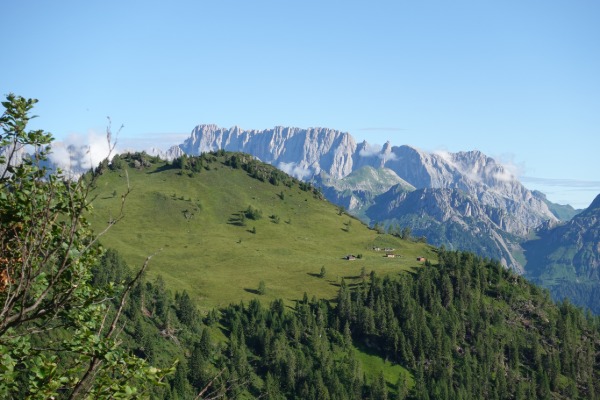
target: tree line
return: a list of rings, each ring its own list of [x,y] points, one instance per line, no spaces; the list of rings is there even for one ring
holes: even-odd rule
[[[258,300],[236,304],[201,315],[187,292],[170,294],[161,278],[135,286],[126,310],[128,345],[136,355],[159,367],[167,367],[177,360],[176,372],[168,380],[168,387],[154,387],[152,397],[159,399],[190,399],[208,387],[207,394],[224,398],[313,399],[415,399],[544,398],[555,397],[595,399],[599,397],[599,379],[600,322],[598,318],[575,307],[567,301],[555,304],[548,293],[492,261],[468,253],[439,250],[439,265],[428,264],[413,273],[380,277],[375,273],[365,274],[361,283],[349,285],[342,281],[336,299],[328,300],[305,296],[289,306],[279,299],[267,305]],[[357,357],[358,347],[405,368],[409,373],[385,380],[383,371],[366,371]],[[96,272],[123,277],[123,263],[115,252],[109,250]],[[103,277],[100,281],[110,282],[112,278]]]

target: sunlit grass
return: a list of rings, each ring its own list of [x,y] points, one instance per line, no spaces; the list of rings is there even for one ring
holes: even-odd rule
[[[342,278],[351,283],[359,278],[362,268],[368,273],[373,270],[380,274],[397,274],[421,265],[415,258],[419,256],[435,258],[434,250],[425,244],[406,241],[387,235],[378,234],[347,214],[340,214],[337,207],[294,185],[290,188],[283,185],[275,186],[250,177],[245,171],[228,167],[215,161],[205,170],[191,177],[179,174],[179,170],[159,164],[143,170],[129,168],[127,172],[106,171],[98,182],[90,220],[97,232],[110,220],[117,217],[122,194],[126,193],[128,180],[131,190],[125,201],[124,218],[101,239],[103,246],[117,249],[133,269],[139,267],[147,256],[154,254],[147,273],[150,280],[161,274],[171,290],[186,290],[203,310],[257,297],[256,290],[261,280],[265,282],[266,294],[260,297],[268,301],[281,297],[289,304],[306,294],[327,299],[334,298]],[[245,226],[238,225],[239,213],[249,206],[262,210],[262,218],[256,221],[246,218]],[[374,246],[395,248],[396,258],[384,258],[385,252],[372,250]],[[359,259],[351,261],[343,259],[347,254],[362,255]],[[317,276],[324,265],[326,272],[324,277]]]

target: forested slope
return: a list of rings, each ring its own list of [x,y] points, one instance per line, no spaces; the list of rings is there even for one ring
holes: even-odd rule
[[[439,265],[429,265],[412,273],[381,277],[372,272],[357,284],[342,283],[335,301],[304,297],[289,308],[280,299],[266,305],[259,297],[247,303],[237,303],[201,316],[186,293],[169,294],[160,279],[134,289],[127,314],[131,321],[127,330],[134,339],[129,343],[137,354],[166,365],[179,358],[178,370],[167,388],[155,391],[156,398],[191,398],[202,390],[227,398],[356,399],[366,398],[465,399],[598,398],[600,363],[598,356],[600,345],[599,320],[566,302],[554,304],[547,293],[497,264],[467,253],[441,251]],[[380,357],[382,361],[376,369],[364,362],[365,355]]]

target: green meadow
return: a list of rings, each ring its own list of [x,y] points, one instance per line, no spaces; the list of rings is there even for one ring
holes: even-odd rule
[[[93,192],[93,210],[88,217],[95,231],[100,233],[111,220],[118,218],[124,194],[123,217],[101,237],[102,246],[117,249],[133,269],[140,268],[147,256],[152,255],[146,278],[152,280],[160,274],[171,291],[187,291],[203,311],[258,297],[267,301],[280,298],[291,304],[306,292],[310,297],[333,299],[343,278],[350,285],[361,281],[361,273],[398,274],[423,265],[416,258],[436,259],[434,249],[426,244],[403,240],[390,235],[377,233],[296,181],[287,185],[264,182],[251,176],[247,171],[226,166],[222,157],[215,157],[198,172],[184,171],[165,162],[154,160],[142,168],[127,166],[117,170],[104,169]],[[250,207],[262,217],[255,219],[241,216]],[[385,257],[385,248],[393,249],[394,258]],[[260,281],[264,282],[265,294],[259,295],[258,290]],[[358,256],[355,260],[344,259],[348,255]],[[325,276],[319,276],[324,268]]]

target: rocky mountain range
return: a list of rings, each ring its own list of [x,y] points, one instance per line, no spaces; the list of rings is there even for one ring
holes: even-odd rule
[[[523,243],[527,261],[526,268],[526,276],[535,282],[549,288],[554,297],[559,298],[567,297],[577,304],[585,306],[600,314],[600,195],[595,198],[590,206],[567,222],[554,227],[541,226],[535,238]]]
[[[195,155],[218,149],[246,152],[298,178],[314,182],[332,202],[342,205],[368,223],[397,224],[408,226],[416,233],[424,235],[433,244],[471,250],[502,260],[505,265],[522,271],[522,265],[513,254],[519,243],[529,232],[543,224],[554,225],[560,220],[549,208],[545,197],[524,187],[514,175],[500,163],[478,151],[452,153],[446,152],[426,152],[407,145],[393,146],[388,142],[380,147],[371,145],[365,141],[357,144],[353,137],[348,133],[326,128],[308,128],[277,127],[265,130],[244,130],[238,127],[227,129],[212,125],[198,125],[181,145],[171,148],[163,157],[172,158],[182,154]],[[483,236],[489,244],[481,243]]]

